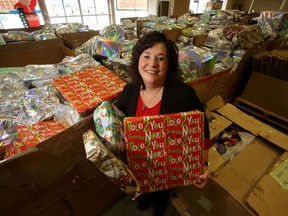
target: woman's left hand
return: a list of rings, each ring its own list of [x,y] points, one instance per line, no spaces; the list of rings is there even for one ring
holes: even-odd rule
[[[202,175],[201,175],[194,181],[193,182],[193,183],[196,187],[201,188],[205,187],[208,182],[209,174],[208,167],[206,166],[204,167],[205,171]]]

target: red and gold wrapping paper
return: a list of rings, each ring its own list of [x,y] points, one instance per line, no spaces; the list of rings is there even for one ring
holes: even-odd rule
[[[12,146],[6,148],[6,153],[5,157],[8,158],[36,145],[46,139],[51,137],[64,130],[65,128],[56,122],[52,120],[48,121],[46,121],[35,124],[22,126],[17,126],[18,138],[16,141],[14,141]]]
[[[141,186],[141,193],[169,189],[189,185],[202,173],[203,161],[204,139],[204,114],[198,111],[187,112],[163,115],[138,117],[128,117],[124,119],[124,128],[125,142],[127,154],[127,158],[129,167]]]
[[[109,101],[113,99],[122,92],[123,88],[126,83],[107,68],[101,65],[100,65],[95,68],[81,70],[81,71],[69,74],[64,76],[60,76],[54,79],[54,84],[55,86],[68,102],[70,104],[76,109],[81,116],[86,116],[92,113],[99,104],[104,101]]]

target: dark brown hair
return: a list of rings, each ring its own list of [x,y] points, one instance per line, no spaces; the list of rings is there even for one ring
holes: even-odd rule
[[[166,46],[167,50],[167,58],[168,62],[167,73],[165,82],[168,86],[172,87],[182,80],[179,74],[178,57],[178,48],[175,44],[175,43],[168,39],[167,39],[166,35],[160,32],[154,31],[141,36],[132,50],[132,58],[130,66],[128,71],[129,75],[131,78],[132,82],[139,84],[140,84],[145,88],[143,81],[138,69],[138,62],[141,54],[147,49],[152,47],[156,44],[158,43],[162,43]]]

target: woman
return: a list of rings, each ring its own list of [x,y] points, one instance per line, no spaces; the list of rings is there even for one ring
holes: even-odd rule
[[[126,85],[123,90],[116,105],[119,109],[123,111],[126,116],[144,116],[182,112],[196,110],[205,111],[193,88],[188,85],[183,83],[179,74],[178,61],[178,48],[172,41],[168,40],[164,34],[159,32],[150,32],[140,38],[137,43],[133,48],[132,53],[132,60],[129,72],[132,82]],[[140,195],[138,199],[138,209],[143,210],[148,209],[150,204],[155,204],[154,215],[164,215],[165,209],[169,201],[170,194],[170,190],[164,190]],[[200,175],[194,185],[202,189],[207,184],[208,178],[208,170],[206,166],[204,175]],[[209,127],[205,118],[205,138],[209,139]],[[208,149],[211,147],[207,141],[204,159],[208,162]]]

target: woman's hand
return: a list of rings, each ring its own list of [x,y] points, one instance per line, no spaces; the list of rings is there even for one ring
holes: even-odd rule
[[[193,182],[193,183],[196,187],[201,188],[205,187],[208,182],[209,173],[208,168],[207,166],[204,166],[205,172],[201,175],[194,181]]]

